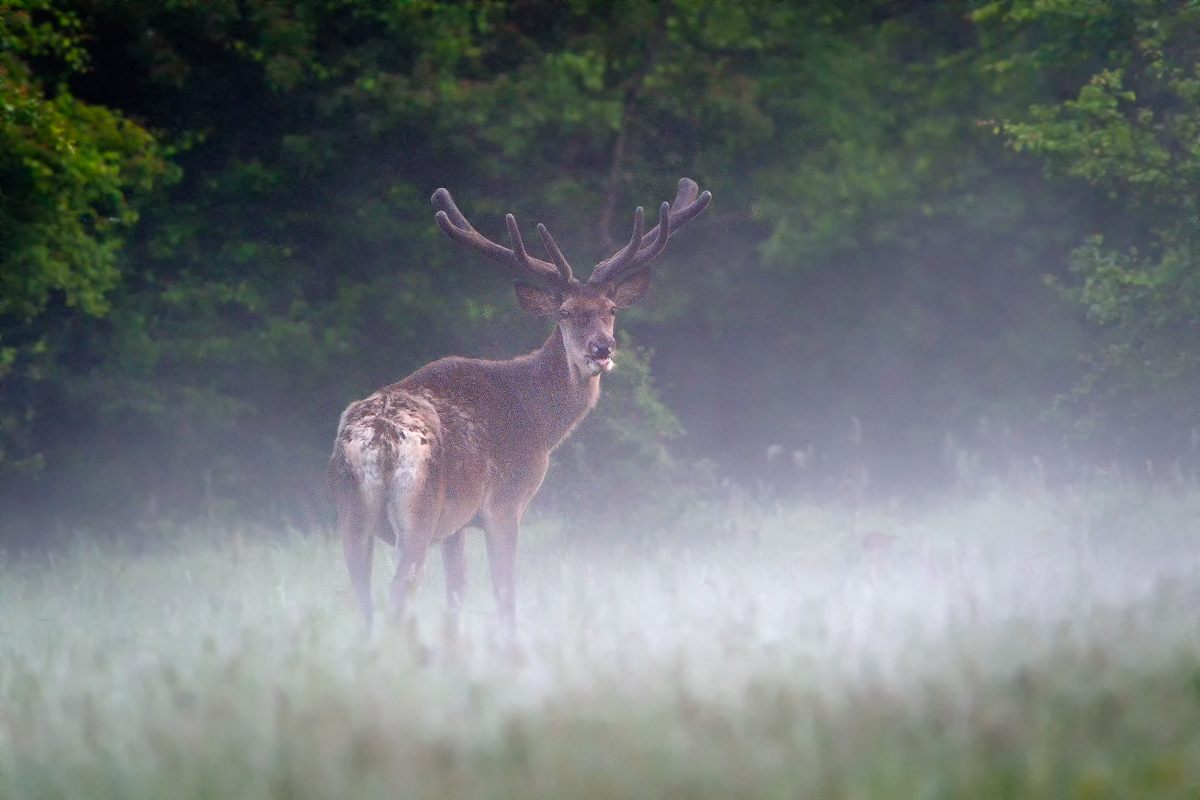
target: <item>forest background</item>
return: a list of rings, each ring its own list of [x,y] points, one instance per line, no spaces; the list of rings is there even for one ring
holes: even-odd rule
[[[444,185],[481,231],[503,241],[502,214],[512,211],[527,231],[544,221],[578,268],[609,254],[627,234],[634,207],[669,200],[681,175],[714,192],[714,205],[658,259],[651,298],[617,322],[622,351],[600,408],[557,454],[539,508],[603,518],[659,513],[712,494],[906,497],[1015,476],[1068,483],[1101,468],[1158,480],[1192,480],[1198,465],[1200,350],[1200,2],[1173,0],[1012,0],[1008,2],[736,2],[732,0],[292,1],[235,3],[0,0],[0,544],[168,520],[249,518],[317,526],[329,518],[322,476],[338,415],[345,404],[448,353],[502,359],[538,346],[548,328],[521,315],[506,279],[437,231],[428,197]]]

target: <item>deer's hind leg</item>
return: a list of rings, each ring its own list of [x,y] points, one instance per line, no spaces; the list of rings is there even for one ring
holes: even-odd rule
[[[447,607],[451,626],[457,629],[466,595],[468,580],[465,547],[466,536],[465,530],[461,529],[447,538],[441,544],[446,582],[446,591]]]
[[[394,493],[388,508],[388,518],[394,532],[398,557],[396,570],[391,583],[389,596],[391,610],[396,620],[403,620],[409,598],[415,591],[423,575],[429,550],[435,538],[435,529],[440,511],[440,498],[423,492],[419,484],[404,491]]]
[[[360,612],[368,629],[372,625],[374,610],[371,589],[373,542],[377,535],[386,535],[382,509],[377,503],[373,504],[363,498],[354,484],[336,486],[338,523],[348,570]]]

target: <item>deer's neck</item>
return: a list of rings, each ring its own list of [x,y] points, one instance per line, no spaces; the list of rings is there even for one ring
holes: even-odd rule
[[[528,407],[532,412],[539,437],[550,450],[564,440],[595,405],[600,395],[600,375],[584,375],[568,358],[560,328],[556,325],[542,347],[527,356],[527,365],[533,373],[525,389],[530,393]]]

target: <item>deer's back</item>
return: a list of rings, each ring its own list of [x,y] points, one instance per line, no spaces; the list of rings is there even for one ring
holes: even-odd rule
[[[342,416],[330,469],[336,486],[339,474],[351,480],[362,499],[406,502],[410,494],[440,506],[439,537],[452,533],[494,502],[533,495],[545,474],[546,454],[530,440],[531,418],[521,398],[514,393],[510,362],[491,362],[453,357],[433,362],[401,381],[347,407]]]

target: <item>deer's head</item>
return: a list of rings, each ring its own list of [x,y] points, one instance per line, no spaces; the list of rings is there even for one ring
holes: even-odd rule
[[[507,267],[520,278],[515,285],[518,301],[525,312],[535,316],[555,316],[571,368],[584,376],[594,376],[612,369],[615,344],[613,334],[616,311],[643,300],[650,288],[650,261],[663,250],[670,235],[700,214],[711,200],[710,192],[699,193],[696,182],[683,178],[673,203],[661,203],[658,225],[648,233],[644,232],[644,210],[639,207],[635,212],[633,230],[629,243],[620,251],[596,265],[586,282],[579,281],[544,224],[536,227],[552,263],[528,255],[515,219],[510,213],[506,218],[512,248],[503,247],[478,233],[457,208],[449,192],[443,188],[434,193],[431,201],[437,209],[436,222],[447,235]]]

